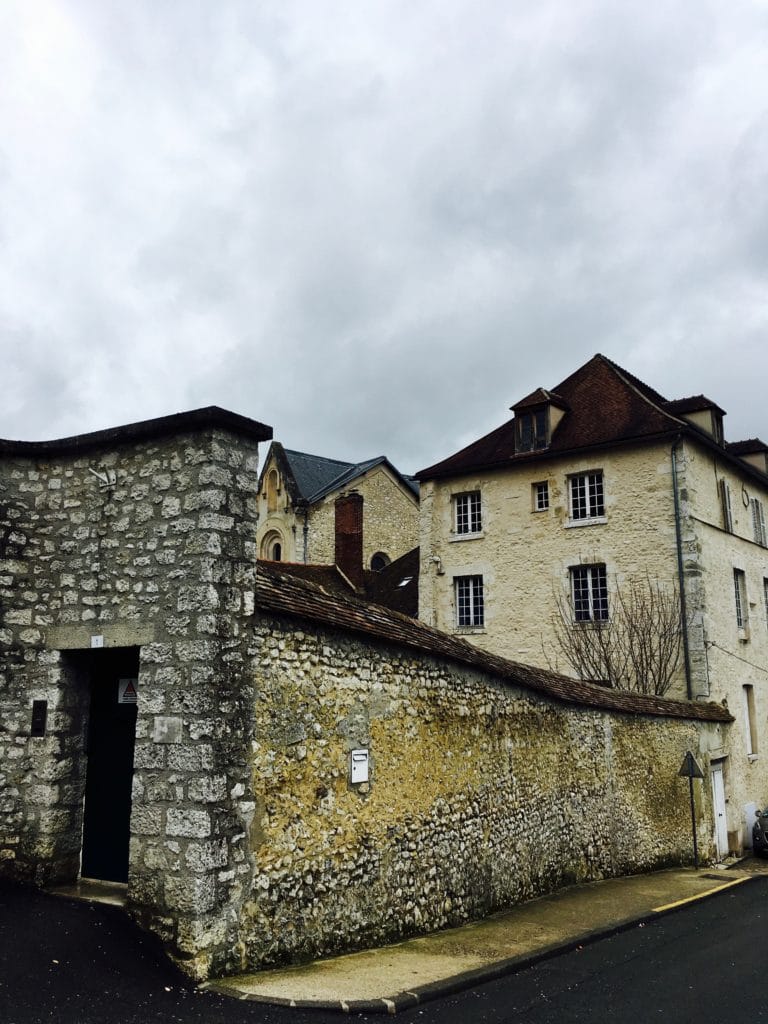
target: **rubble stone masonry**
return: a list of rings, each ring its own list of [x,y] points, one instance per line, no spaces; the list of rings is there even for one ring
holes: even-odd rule
[[[271,610],[259,596],[256,561],[257,444],[269,431],[227,413],[147,431],[126,429],[44,446],[0,441],[0,872],[40,884],[77,880],[80,869],[90,681],[105,652],[127,651],[140,666],[127,896],[129,911],[161,937],[176,960],[195,977],[315,956],[399,938],[461,922],[572,882],[691,861],[688,785],[676,775],[687,748],[706,766],[710,752],[727,748],[729,715],[708,705],[644,714],[560,701],[519,685],[514,678],[409,646]],[[711,853],[712,823],[709,797],[697,781],[697,816],[701,849]],[[370,752],[370,781],[350,782],[350,753],[361,748]],[[31,735],[32,702],[48,701],[45,735]],[[395,616],[404,631],[425,628]]]

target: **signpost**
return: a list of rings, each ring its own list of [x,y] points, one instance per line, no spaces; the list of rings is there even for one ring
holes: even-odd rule
[[[692,827],[694,858],[694,866],[698,871],[698,853],[693,786],[693,779],[698,778],[703,779],[704,775],[702,770],[691,751],[687,751],[678,774],[681,777],[687,777],[689,781],[689,789]]]

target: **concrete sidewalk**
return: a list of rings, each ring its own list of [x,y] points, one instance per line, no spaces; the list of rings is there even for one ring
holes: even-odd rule
[[[759,869],[743,870],[676,869],[577,886],[493,915],[482,921],[389,946],[301,965],[219,979],[202,986],[228,995],[270,1003],[368,1013],[390,1013],[473,986],[624,929],[749,881]]]

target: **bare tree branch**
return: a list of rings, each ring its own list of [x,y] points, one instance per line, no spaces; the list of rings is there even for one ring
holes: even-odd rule
[[[680,662],[682,633],[679,595],[676,583],[665,584],[646,575],[629,581],[620,586],[615,582],[609,590],[609,616],[607,620],[575,622],[570,592],[555,591],[555,610],[552,617],[552,633],[560,652],[579,678],[601,682],[614,688],[661,696],[668,691]]]

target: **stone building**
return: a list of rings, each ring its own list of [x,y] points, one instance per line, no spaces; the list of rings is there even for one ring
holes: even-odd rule
[[[316,564],[333,564],[336,557],[336,501],[342,495],[353,492],[362,498],[363,569],[378,571],[417,546],[419,529],[418,484],[411,478],[403,475],[383,456],[355,464],[286,449],[277,442],[272,442],[259,480],[257,545],[260,557],[267,560]]]
[[[760,441],[727,442],[723,430],[723,410],[702,395],[670,401],[599,354],[549,391],[541,388],[512,406],[513,419],[461,451],[420,472],[422,516],[419,615],[430,624],[506,658],[572,671],[555,640],[554,624],[567,605],[573,630],[595,629],[611,621],[619,595],[647,581],[682,597],[683,644],[670,695],[727,704],[739,721],[731,751],[713,764],[711,782],[718,807],[717,845],[721,856],[750,842],[755,807],[768,804],[768,553],[764,510],[768,497],[768,447]]]
[[[219,409],[212,408],[49,443],[0,442],[0,872],[44,885],[72,883],[86,875],[123,884],[126,909],[162,939],[171,955],[195,978],[392,940],[464,921],[564,884],[691,860],[688,788],[677,772],[687,749],[706,767],[730,745],[731,716],[723,706],[622,693],[510,662],[410,618],[256,558],[257,447],[270,428]],[[702,851],[711,856],[712,805],[708,790],[697,788],[696,822]]]

